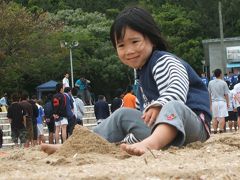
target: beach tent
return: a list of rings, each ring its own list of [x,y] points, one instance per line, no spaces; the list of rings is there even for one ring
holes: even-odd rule
[[[53,80],[51,80],[49,81],[44,83],[36,87],[37,93],[38,100],[39,99],[41,99],[42,93],[43,92],[55,92],[55,90],[57,82]]]

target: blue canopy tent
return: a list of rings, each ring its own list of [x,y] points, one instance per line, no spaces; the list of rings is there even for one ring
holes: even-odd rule
[[[36,87],[37,92],[37,96],[39,100],[40,98],[41,100],[42,92],[48,92],[55,91],[57,82],[53,80],[51,80],[47,82],[40,85]]]

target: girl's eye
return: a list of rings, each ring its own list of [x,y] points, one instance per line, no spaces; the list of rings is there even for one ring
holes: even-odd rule
[[[117,44],[117,47],[120,48],[124,46],[124,44]]]
[[[133,44],[140,42],[137,40],[135,40],[131,43],[135,43]]]

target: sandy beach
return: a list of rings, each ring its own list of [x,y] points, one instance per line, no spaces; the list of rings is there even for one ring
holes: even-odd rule
[[[120,150],[118,146],[109,143],[100,137],[91,132],[85,128],[77,126],[74,131],[73,135],[65,142],[59,151],[49,156],[45,153],[39,150],[39,146],[25,149],[0,149],[0,179],[100,179],[177,179],[240,179],[240,133],[232,132],[212,135],[210,139],[204,143],[197,142],[181,148],[172,147],[166,150],[154,151],[150,151],[140,157],[130,156]]]

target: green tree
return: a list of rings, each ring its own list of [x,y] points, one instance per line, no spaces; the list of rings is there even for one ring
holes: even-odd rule
[[[173,52],[191,64],[196,70],[201,69],[201,61],[203,57],[201,41],[201,37],[199,33],[200,28],[198,23],[191,17],[200,15],[194,11],[188,11],[182,7],[174,4],[167,3],[159,7],[153,8],[153,13],[156,20],[160,27],[160,28],[164,35],[170,43],[171,51]]]
[[[51,77],[51,73],[49,73],[42,75],[46,67],[51,67],[51,63],[45,62],[49,60],[49,56],[54,63],[54,57],[59,60],[58,54],[62,54],[53,49],[57,46],[52,44],[54,41],[49,43],[50,35],[55,29],[51,26],[46,24],[45,21],[46,15],[39,16],[37,19],[24,8],[14,3],[0,3],[0,39],[1,65],[0,75],[2,76],[0,82],[2,86],[1,90],[10,92],[28,90],[26,91],[32,92],[39,83],[44,82],[47,78]],[[54,72],[56,71],[50,70],[48,72]]]
[[[2,77],[1,82],[2,80],[2,87],[12,88],[16,87],[17,88],[22,88],[22,77],[20,77],[19,73],[22,69],[21,68],[21,64],[20,62],[24,59],[29,57],[29,52],[27,49],[31,48],[28,46],[27,39],[29,34],[34,31],[34,26],[35,26],[33,21],[31,21],[30,15],[27,11],[16,4],[12,3],[7,4],[3,2],[0,5],[0,17],[1,15],[0,24],[0,40],[1,38],[0,45],[1,49],[0,50],[4,58],[1,59],[1,70],[0,72]],[[8,84],[13,83],[13,86]],[[12,78],[14,79],[7,79]]]

